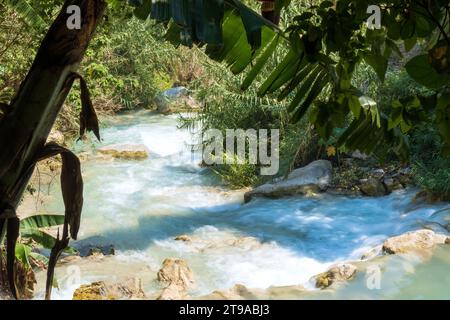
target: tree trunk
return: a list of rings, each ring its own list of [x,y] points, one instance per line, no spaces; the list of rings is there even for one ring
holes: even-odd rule
[[[3,230],[7,230],[8,220],[16,219],[15,212],[34,168],[35,155],[44,145],[56,118],[69,92],[74,80],[71,74],[77,70],[95,30],[103,15],[106,5],[105,0],[66,0],[62,10],[47,33],[39,49],[33,64],[28,74],[10,105],[9,111],[0,121],[0,226]],[[77,5],[81,10],[81,30],[68,30],[67,21],[70,15],[66,11],[69,5]],[[15,285],[10,283],[11,291],[16,295]],[[8,275],[9,279],[15,278]]]

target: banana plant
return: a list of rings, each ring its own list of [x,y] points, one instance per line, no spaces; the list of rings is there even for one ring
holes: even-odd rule
[[[42,30],[47,24],[41,16],[35,9],[29,1],[25,0],[5,0],[5,4],[15,10],[27,24],[33,28],[38,30]]]
[[[45,269],[49,262],[49,258],[45,255],[34,250],[33,248],[40,247],[48,249],[52,249],[58,239],[42,229],[49,228],[58,227],[64,224],[64,215],[59,215],[37,214],[20,220],[20,239],[17,243],[15,248],[16,268],[20,270],[20,275],[16,279],[17,288],[21,297],[31,298],[33,294],[34,280],[34,267],[37,266]],[[77,251],[69,246],[64,252],[76,255]],[[52,284],[56,287],[57,283],[55,279]]]
[[[62,226],[64,223],[65,215],[57,215],[39,214],[23,218],[25,219],[20,220],[20,237],[22,238],[21,245],[28,246],[31,250],[31,240],[37,245],[47,249],[52,249],[56,243],[57,239],[49,233],[41,229]],[[34,252],[30,250],[26,250],[27,255],[22,255],[22,257],[26,259],[21,259],[21,262],[29,264],[28,256],[37,261],[45,262],[46,266],[48,263],[48,258],[42,254]],[[73,254],[78,253],[75,249],[68,247],[65,252]],[[16,257],[19,258],[17,248],[16,249]],[[19,252],[23,250],[19,250]]]
[[[425,0],[356,0],[312,1],[310,6],[293,0],[292,5],[305,6],[304,12],[293,18],[286,30],[280,30],[273,20],[266,18],[289,5],[292,1],[274,0],[262,0],[262,9],[271,11],[270,15],[259,15],[238,0],[157,0],[129,0],[130,4],[136,6],[135,15],[142,19],[152,19],[170,25],[166,38],[174,44],[205,46],[205,53],[213,59],[227,64],[233,73],[247,72],[242,85],[243,91],[248,88],[268,65],[274,70],[258,89],[259,96],[278,94],[279,100],[290,99],[288,110],[294,123],[312,113],[309,120],[319,131],[324,139],[328,139],[333,129],[344,129],[340,139],[342,149],[365,150],[370,153],[380,150],[385,154],[390,150],[395,152],[401,160],[408,160],[409,152],[404,129],[422,123],[424,118],[406,112],[389,114],[382,114],[377,105],[372,103],[369,109],[365,103],[369,99],[351,85],[353,74],[358,64],[365,63],[371,66],[381,82],[384,81],[390,58],[394,55],[402,56],[401,45],[408,52],[418,42],[431,40],[429,52],[412,58],[406,66],[408,74],[420,84],[446,95],[450,82],[449,78],[450,36],[445,26],[450,16],[448,0],[429,1]],[[436,100],[419,98],[422,104],[418,109],[433,110],[437,113],[433,124],[440,130],[443,143],[443,153],[450,154],[450,105],[447,98]],[[375,4],[382,10],[383,22],[379,29],[367,28],[370,15],[367,9]],[[274,57],[283,57],[276,67],[268,63]],[[367,139],[355,139],[363,132],[369,135]],[[351,125],[346,124],[341,128],[342,119],[350,119]],[[353,137],[346,142],[346,137]]]

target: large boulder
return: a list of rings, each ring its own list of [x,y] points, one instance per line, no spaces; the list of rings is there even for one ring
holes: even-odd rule
[[[244,196],[246,202],[250,201],[255,196],[263,196],[273,198],[277,198],[285,196],[300,195],[307,195],[313,193],[317,193],[326,190],[332,181],[332,166],[330,161],[324,160],[317,160],[304,167],[294,170],[289,174],[287,179],[276,183],[262,185],[246,193]]]
[[[148,158],[148,150],[145,145],[139,144],[116,144],[102,147],[97,149],[98,153],[109,155],[115,158],[128,159],[136,159],[136,160]]]
[[[434,248],[438,244],[444,244],[449,241],[449,237],[445,235],[441,234],[437,234],[431,230],[423,229],[418,231],[408,232],[398,236],[392,237],[386,240],[383,244],[382,249],[383,253],[388,254],[416,253],[423,253],[428,251]]]
[[[175,258],[168,258],[163,261],[162,268],[158,271],[157,276],[158,281],[165,286],[159,297],[156,299],[161,300],[177,300],[184,299],[188,297],[188,289],[194,285],[194,279],[192,271],[184,260]]]
[[[347,263],[342,263],[331,267],[329,270],[314,277],[315,282],[315,286],[322,289],[326,288],[336,283],[347,281],[352,279],[355,275],[357,271],[357,267],[351,264]]]
[[[145,299],[145,294],[142,289],[141,282],[134,279],[130,279],[122,283],[109,283],[102,281],[94,282],[90,284],[80,286],[78,289],[76,289],[73,295],[73,300],[118,300],[141,299]]]
[[[158,112],[164,114],[168,114],[174,111],[174,109],[195,109],[199,108],[199,104],[194,98],[190,96],[187,88],[183,87],[175,87],[170,89],[169,89],[162,92],[155,97],[155,102]]]

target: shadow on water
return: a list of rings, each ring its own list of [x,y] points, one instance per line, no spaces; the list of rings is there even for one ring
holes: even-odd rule
[[[105,245],[113,244],[118,250],[144,250],[154,245],[155,241],[170,239],[182,234],[189,234],[204,226],[213,226],[218,229],[231,231],[239,236],[249,236],[257,238],[261,243],[274,242],[302,256],[306,256],[321,261],[329,261],[348,257],[356,247],[366,246],[370,247],[379,244],[382,239],[399,234],[406,230],[422,228],[424,219],[432,215],[434,211],[426,207],[404,214],[398,210],[398,203],[389,197],[379,199],[326,197],[321,199],[295,198],[275,200],[257,199],[247,204],[221,205],[191,208],[174,208],[176,214],[150,215],[139,217],[135,226],[104,231],[100,235],[88,237],[77,242],[78,247],[88,244]],[[379,202],[384,202],[384,207],[379,206]]]

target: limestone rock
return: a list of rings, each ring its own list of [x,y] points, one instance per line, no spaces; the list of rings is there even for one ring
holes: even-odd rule
[[[160,294],[156,299],[157,300],[181,300],[188,299],[189,297],[187,290],[180,286],[174,283],[169,284],[166,288],[164,288]]]
[[[330,286],[335,283],[340,282],[347,281],[353,278],[357,271],[356,266],[346,263],[342,263],[344,264],[339,264],[332,267],[329,270],[314,277],[316,281],[316,287],[324,289]]]
[[[374,258],[378,256],[382,253],[382,246],[380,245],[378,246],[373,248],[367,252],[365,253],[361,256],[361,260],[369,260]]]
[[[145,298],[145,294],[142,289],[140,281],[136,281],[135,279],[130,279],[123,283],[115,283],[113,284],[102,281],[92,283],[87,285],[83,285],[76,289],[73,295],[73,300],[116,300],[137,299],[141,299]]]
[[[117,144],[115,145],[111,145],[99,148],[97,151],[102,154],[110,155],[115,158],[131,159],[135,159],[137,160],[141,159],[145,159],[149,156],[146,146],[141,144]]]
[[[163,261],[162,268],[158,271],[157,276],[158,281],[166,286],[163,290],[157,300],[177,300],[186,298],[188,295],[188,289],[194,285],[194,279],[192,271],[184,260],[175,258],[168,258]]]
[[[448,237],[441,234],[437,234],[431,230],[422,229],[417,231],[409,232],[398,236],[392,237],[386,240],[383,244],[382,251],[387,254],[415,253],[419,253],[433,249],[437,244],[444,244],[448,241]]]
[[[253,300],[255,299],[255,295],[245,286],[241,284],[236,284],[236,285],[229,289],[225,290],[217,290],[208,295],[207,298],[211,300]]]
[[[273,198],[277,198],[285,196],[300,195],[306,195],[315,194],[325,190],[330,184],[332,180],[332,166],[330,161],[324,160],[317,160],[304,167],[295,170],[290,173],[287,179],[276,183],[262,185],[244,194],[244,198],[246,202],[250,201],[254,196],[261,196]]]
[[[174,240],[179,241],[187,242],[191,242],[193,240],[187,235],[182,235],[175,237]]]

